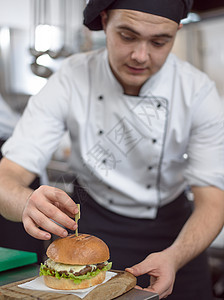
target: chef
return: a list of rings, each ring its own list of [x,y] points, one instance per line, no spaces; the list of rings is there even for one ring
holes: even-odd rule
[[[189,64],[178,59],[171,51],[177,33],[182,26],[180,21],[188,15],[192,2],[187,0],[107,0],[90,0],[84,12],[84,24],[91,30],[104,30],[107,42],[106,48],[74,55],[64,61],[62,68],[51,77],[45,87],[31,99],[12,136],[2,148],[4,156],[0,166],[0,210],[4,217],[16,221],[22,221],[27,232],[38,239],[49,240],[52,233],[63,237],[69,233],[66,229],[73,230],[78,226],[73,219],[78,210],[74,202],[81,202],[81,218],[79,222],[79,231],[93,234],[100,237],[109,245],[114,269],[125,269],[137,276],[139,288],[159,293],[160,299],[168,297],[173,300],[212,300],[209,271],[205,251],[221,230],[224,220],[224,163],[223,106],[212,81],[204,74]],[[51,186],[42,186],[34,191],[26,187],[46,167],[66,130],[71,134],[71,171],[74,175],[74,195],[71,199],[64,191]],[[188,191],[194,196],[194,202],[188,200]]]

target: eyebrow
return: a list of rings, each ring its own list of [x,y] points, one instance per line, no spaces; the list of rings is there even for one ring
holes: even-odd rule
[[[166,38],[170,39],[174,37],[173,36],[169,34],[165,33],[160,33],[162,34],[156,34],[151,36],[154,38]],[[118,29],[125,30],[129,31],[137,35],[140,35],[140,33],[131,28],[127,26],[118,26]]]

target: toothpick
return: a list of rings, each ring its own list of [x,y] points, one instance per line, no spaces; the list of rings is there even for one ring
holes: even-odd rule
[[[75,221],[77,224],[78,225],[78,221],[80,218],[80,204],[77,204],[78,209],[79,211],[75,216]],[[78,236],[78,227],[77,227],[75,231],[75,235]]]

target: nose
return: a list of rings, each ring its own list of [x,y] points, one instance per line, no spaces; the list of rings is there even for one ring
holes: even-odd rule
[[[149,56],[149,50],[147,44],[148,43],[139,43],[139,44],[135,46],[135,48],[132,53],[131,58],[137,62],[141,64],[145,63],[148,60]]]

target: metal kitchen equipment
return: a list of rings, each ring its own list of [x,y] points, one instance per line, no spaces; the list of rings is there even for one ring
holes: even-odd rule
[[[140,290],[133,288],[135,289],[133,289],[125,294],[116,298],[118,300],[151,300],[159,300],[159,298],[158,294],[157,294],[142,290]]]
[[[75,52],[74,47],[75,43],[74,38],[74,30],[73,25],[75,9],[73,0],[54,1],[48,0],[31,0],[31,15],[30,38],[30,44],[29,51],[33,58],[33,62],[31,64],[31,69],[34,74],[41,77],[48,78],[53,72],[52,68],[44,63],[42,59],[40,63],[40,57],[47,56],[48,61],[52,59],[54,60],[67,57]],[[40,37],[41,39],[41,45],[40,42]]]

